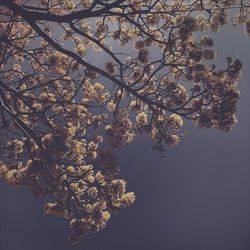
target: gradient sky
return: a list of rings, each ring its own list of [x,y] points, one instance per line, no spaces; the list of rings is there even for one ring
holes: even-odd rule
[[[168,149],[165,154],[165,158],[161,159],[159,153],[152,150],[152,141],[145,136],[140,136],[131,144],[125,147],[120,153],[121,176],[128,181],[128,191],[135,191],[137,198],[135,203],[132,207],[123,210],[120,214],[112,217],[108,224],[106,229],[96,234],[90,235],[83,239],[79,245],[72,245],[66,240],[69,232],[67,222],[61,218],[45,215],[42,210],[43,200],[34,199],[29,191],[24,189],[14,189],[5,185],[1,179],[0,198],[0,250],[7,250],[250,250],[250,120],[250,38],[246,38],[242,29],[225,26],[219,34],[215,34],[215,47],[218,54],[218,63],[225,63],[226,55],[241,59],[244,65],[243,76],[239,86],[241,93],[237,114],[238,124],[231,132],[225,133],[213,130],[200,130],[190,124],[186,126],[191,132],[178,147]]]

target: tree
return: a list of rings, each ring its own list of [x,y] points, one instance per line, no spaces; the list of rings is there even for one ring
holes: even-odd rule
[[[121,179],[115,179],[119,170],[116,151],[132,141],[139,133],[145,133],[152,137],[156,150],[163,151],[169,146],[175,146],[179,144],[183,136],[181,129],[184,120],[190,120],[200,128],[214,128],[224,131],[230,131],[237,122],[235,115],[237,101],[240,95],[236,87],[241,75],[242,63],[237,59],[227,58],[225,68],[220,70],[208,60],[214,60],[213,41],[208,35],[199,35],[209,30],[217,33],[221,26],[230,21],[235,25],[244,23],[246,35],[250,36],[249,6],[241,0],[101,0],[0,0],[0,149],[1,153],[0,174],[10,185],[30,188],[36,196],[48,196],[52,200],[43,207],[46,213],[64,217],[70,221],[70,242],[77,243],[82,236],[89,232],[96,232],[104,228],[111,215],[119,212],[121,208],[130,206],[135,200],[134,192],[126,192],[126,182]],[[103,65],[94,63],[94,58],[102,57]]]

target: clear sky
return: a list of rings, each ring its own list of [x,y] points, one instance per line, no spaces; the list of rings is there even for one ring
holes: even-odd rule
[[[128,181],[128,190],[136,192],[137,198],[135,203],[132,207],[123,210],[120,214],[112,217],[108,224],[106,229],[99,233],[90,235],[83,239],[79,245],[73,246],[68,243],[67,236],[69,232],[67,223],[64,219],[46,215],[42,211],[43,200],[34,199],[29,191],[24,189],[13,189],[1,182],[0,197],[0,250],[133,250],[250,250],[250,120],[250,38],[246,38],[242,28],[222,27],[221,32],[215,34],[215,46],[218,56],[218,63],[225,63],[226,55],[241,59],[244,66],[243,75],[239,87],[241,94],[237,112],[238,124],[231,132],[225,133],[212,130],[200,130],[191,125],[186,126],[191,132],[178,147],[167,150],[165,154],[165,158],[161,159],[159,153],[152,150],[152,142],[149,138],[142,136],[126,147],[120,154],[121,176]]]

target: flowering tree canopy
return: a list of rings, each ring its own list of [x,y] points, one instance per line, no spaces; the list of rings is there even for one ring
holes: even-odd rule
[[[250,8],[241,0],[0,0],[0,175],[11,185],[31,188],[36,196],[47,196],[52,200],[43,207],[46,213],[66,217],[70,222],[70,242],[77,243],[82,236],[89,232],[96,232],[104,228],[111,215],[132,204],[136,198],[133,192],[126,192],[126,181],[115,178],[119,170],[115,154],[118,149],[129,143],[140,133],[146,133],[153,139],[156,150],[164,151],[167,146],[177,146],[183,137],[181,129],[184,120],[191,120],[193,124],[201,128],[214,128],[228,132],[236,123],[236,103],[239,98],[237,87],[243,64],[237,59],[227,58],[222,69],[211,63],[215,58],[212,39],[204,33],[208,31],[218,32],[221,25],[231,22],[235,25],[244,23],[246,35],[250,36]]]

